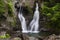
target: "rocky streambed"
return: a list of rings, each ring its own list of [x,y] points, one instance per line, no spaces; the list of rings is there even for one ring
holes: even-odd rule
[[[60,35],[56,35],[54,34],[47,36],[40,36],[36,34],[31,34],[33,35],[29,34],[23,34],[23,40],[60,40]],[[4,31],[0,32],[0,40],[22,40],[21,37],[17,36],[16,35],[20,34],[18,33],[20,32],[15,33],[15,35],[16,36],[9,36],[11,37],[7,36],[8,37],[5,36],[6,32],[7,31]],[[2,37],[1,38],[1,36],[2,36]]]

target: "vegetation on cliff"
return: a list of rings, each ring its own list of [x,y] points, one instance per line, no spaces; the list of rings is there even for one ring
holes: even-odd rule
[[[52,33],[60,33],[60,1],[59,0],[55,1],[57,0],[46,0],[43,2],[42,13],[43,15],[47,16],[47,20],[46,23],[47,21],[46,28],[47,28],[51,29]]]

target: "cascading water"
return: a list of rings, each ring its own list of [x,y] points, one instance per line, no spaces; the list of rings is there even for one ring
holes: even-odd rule
[[[27,31],[26,24],[25,18],[23,17],[22,13],[19,13],[18,15],[20,22],[21,20],[22,32],[26,32]]]
[[[30,32],[37,33],[38,33],[39,21],[39,14],[38,7],[38,3],[36,3],[36,8],[34,13],[33,20],[31,22],[29,26],[31,27],[31,28]],[[34,29],[34,30],[33,31],[33,29]]]
[[[38,27],[39,27],[39,11],[38,11],[38,3],[36,3],[36,8],[34,13],[33,19],[29,25],[30,29],[27,30],[26,22],[24,17],[21,12],[19,12],[18,16],[21,23],[21,26],[22,26],[22,31],[23,33],[29,33],[30,32],[30,33],[38,33],[39,31],[38,31]],[[20,10],[20,11],[22,11]]]

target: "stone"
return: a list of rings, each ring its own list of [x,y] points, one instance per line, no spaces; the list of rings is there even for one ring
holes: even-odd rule
[[[37,38],[33,37],[29,37],[29,40],[39,40]]]
[[[10,40],[21,40],[21,38],[17,37],[15,37]]]
[[[42,40],[60,40],[60,35],[57,35],[53,34],[49,36]]]

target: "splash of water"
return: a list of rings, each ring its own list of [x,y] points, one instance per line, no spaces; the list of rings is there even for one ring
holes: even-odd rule
[[[19,12],[18,16],[21,23],[22,28],[22,32],[25,33],[30,33],[28,32],[33,33],[38,33],[39,31],[38,32],[39,22],[39,14],[38,7],[38,3],[36,3],[36,8],[34,14],[33,19],[30,24],[29,27],[31,28],[27,30],[26,22],[24,16],[23,17],[22,13]]]

